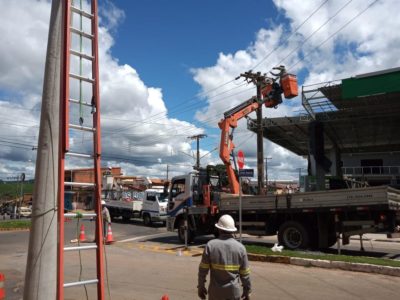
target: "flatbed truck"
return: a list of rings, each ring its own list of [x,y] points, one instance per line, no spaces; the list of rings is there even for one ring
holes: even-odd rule
[[[128,221],[132,218],[142,218],[145,226],[151,226],[155,222],[166,222],[167,214],[167,195],[162,189],[146,189],[143,194],[143,198],[122,198],[113,200],[111,199],[105,199],[106,204],[105,205],[109,211],[112,219],[119,217],[123,217],[123,220]]]
[[[368,233],[387,233],[389,237],[399,237],[400,221],[400,190],[387,186],[319,191],[276,195],[242,195],[242,223],[243,233],[260,236],[277,235],[279,243],[287,249],[309,248],[318,249],[328,248],[332,246],[341,238],[343,244],[348,244],[350,236]],[[185,242],[185,218],[187,218],[188,241],[193,241],[195,236],[212,234],[216,233],[214,225],[222,214],[230,214],[235,220],[239,227],[239,195],[222,192],[218,184],[210,182],[210,176],[197,171],[186,175],[174,177],[171,183],[168,207],[167,230],[172,231],[177,230],[180,241]]]

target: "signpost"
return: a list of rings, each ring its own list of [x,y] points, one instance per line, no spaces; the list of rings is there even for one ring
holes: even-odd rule
[[[254,169],[240,169],[238,174],[239,176],[239,178],[246,177],[254,177]]]
[[[244,165],[244,154],[242,150],[239,150],[238,153],[237,159],[239,170],[238,169],[239,183],[239,240],[242,244],[242,177],[254,177],[254,169],[243,169]]]

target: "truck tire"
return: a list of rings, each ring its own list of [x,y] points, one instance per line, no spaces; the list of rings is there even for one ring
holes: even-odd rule
[[[184,223],[184,219],[182,219],[179,221],[178,232],[178,238],[180,242],[184,244],[185,242],[185,236]],[[188,243],[194,242],[193,241],[195,236],[194,232],[189,229],[187,233],[187,237]]]
[[[293,250],[296,249],[304,249],[309,247],[309,236],[308,232],[304,226],[300,223],[295,221],[287,221],[280,226],[278,233],[278,238],[279,244],[283,245],[287,249]]]
[[[143,215],[143,222],[145,226],[151,226],[152,224],[151,218],[149,214],[147,214],[147,213]]]

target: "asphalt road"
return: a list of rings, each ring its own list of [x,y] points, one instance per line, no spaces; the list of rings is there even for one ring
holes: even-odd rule
[[[128,223],[112,223],[114,239],[120,242],[106,247],[108,283],[110,289],[111,299],[160,299],[163,294],[168,294],[171,299],[196,299],[197,269],[202,251],[202,246],[209,238],[201,238],[186,251],[178,244],[176,233],[167,233],[162,225],[151,227],[144,227],[140,221],[132,221]],[[288,265],[255,262],[251,262],[252,276],[254,291],[252,299],[392,299],[397,299],[400,278],[380,275],[301,267]],[[26,261],[29,232],[25,231],[17,232],[0,232],[0,272],[5,273],[7,299],[21,299]],[[76,221],[66,222],[66,244],[77,237],[77,230],[84,223],[86,238],[91,241],[94,222],[83,221],[78,225]],[[79,260],[77,254],[68,254],[68,262],[65,273],[67,281],[76,281],[79,273]],[[84,267],[83,278],[92,278],[94,273],[93,252],[83,250],[82,257]],[[86,299],[84,288],[76,288],[66,289],[66,299]],[[96,299],[94,287],[88,286],[89,299]],[[272,242],[254,238],[270,246]],[[399,243],[385,243],[390,245]]]
[[[387,239],[385,234],[367,234],[363,236],[363,243],[364,251],[361,251],[359,238],[357,237],[352,238],[349,245],[341,246],[341,250],[342,254],[351,255],[376,257],[394,259],[400,260],[400,239]],[[162,226],[162,224],[155,224],[153,228],[143,227],[141,220],[132,220],[128,223],[120,222],[113,223],[114,232],[117,240],[129,239],[129,237],[137,238],[137,237],[165,232],[165,235],[154,238],[159,242],[171,244],[180,245],[176,233],[168,233]],[[278,242],[276,236],[259,237],[253,236],[243,235],[243,243],[264,245],[271,248],[274,244]],[[194,245],[198,246],[206,243],[209,239],[214,238],[212,234],[211,236],[200,237],[196,237]],[[337,246],[336,245],[323,252],[330,253],[337,253]]]

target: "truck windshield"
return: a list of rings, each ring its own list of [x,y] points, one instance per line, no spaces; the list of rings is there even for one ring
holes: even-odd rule
[[[168,193],[154,192],[148,192],[147,195],[147,200],[150,201],[154,201],[158,200],[160,203],[167,202],[168,200]]]
[[[162,203],[167,202],[168,200],[168,193],[161,193],[158,198],[159,202]]]

